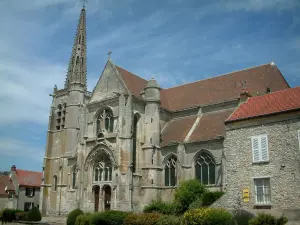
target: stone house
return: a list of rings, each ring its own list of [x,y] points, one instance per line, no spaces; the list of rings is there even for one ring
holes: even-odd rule
[[[181,180],[196,178],[213,190],[227,190],[228,165],[224,156],[225,130],[225,121],[236,109],[245,98],[244,91],[246,87],[250,94],[261,95],[291,88],[275,64],[270,63],[163,90],[154,79],[146,80],[115,64],[109,57],[98,81],[92,92],[88,92],[86,83],[87,75],[86,58],[87,54],[86,41],[86,12],[84,7],[81,12],[69,64],[64,87],[60,90],[55,85],[52,95],[53,99],[50,110],[46,149],[43,166],[43,181],[41,187],[40,203],[43,214],[65,214],[78,207],[87,212],[101,211],[110,209],[132,211],[138,211],[155,199],[167,201],[172,200],[174,190]]]
[[[40,193],[40,189],[42,181],[42,172],[29,171],[25,170],[17,169],[15,165],[14,164],[11,168],[10,174],[10,178],[13,184],[17,198],[13,207],[13,208],[22,210],[27,211],[33,207],[34,206],[38,207],[39,208]]]
[[[5,208],[13,208],[16,199],[15,196],[15,189],[9,175],[0,175],[0,211]]]
[[[216,205],[231,208],[238,206],[247,209],[272,209],[272,211],[284,212],[294,219],[296,217],[300,220],[300,154],[300,87],[296,87],[275,92],[260,96],[253,97],[247,92],[243,93],[244,97],[241,104],[225,122],[226,126],[226,137],[224,141],[224,153],[226,173],[225,177],[227,193]]]

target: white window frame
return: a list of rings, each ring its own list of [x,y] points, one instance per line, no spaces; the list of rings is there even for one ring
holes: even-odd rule
[[[27,197],[33,197],[34,196],[33,192],[34,194],[34,188],[30,187],[27,187],[25,191],[26,193],[25,193]],[[27,192],[28,192],[30,193],[27,194]],[[27,190],[28,190],[28,191],[27,191]]]
[[[255,200],[255,204],[258,205],[271,205],[272,200],[271,187],[271,179],[268,175],[267,177],[256,177],[253,179],[254,185]],[[270,198],[268,202],[266,199],[265,187],[268,187],[265,185],[262,186],[263,192],[263,202],[259,202],[258,200],[257,189],[258,185],[257,187],[257,181],[260,180],[268,180],[269,188],[269,192]]]
[[[254,164],[255,163],[268,162],[269,160],[269,152],[268,139],[268,135],[265,134],[265,135],[252,136],[251,139],[252,158]],[[261,142],[262,138],[266,138],[266,143],[267,155],[267,159],[262,159],[262,155]],[[254,151],[253,144],[254,139],[258,139],[258,149],[259,159],[257,160],[255,160],[255,155]]]

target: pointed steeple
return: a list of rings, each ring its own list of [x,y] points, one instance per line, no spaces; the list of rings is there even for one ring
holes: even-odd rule
[[[67,74],[65,82],[65,88],[69,88],[71,84],[79,84],[86,88],[86,75],[87,71],[86,62],[86,55],[87,51],[86,44],[86,16],[85,7],[83,7],[80,16],[77,28],[76,36],[75,36],[71,57],[69,63]]]

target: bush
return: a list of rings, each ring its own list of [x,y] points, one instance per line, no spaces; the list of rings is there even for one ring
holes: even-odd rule
[[[182,220],[181,217],[170,215],[164,215],[161,217],[160,218],[156,224],[157,225],[181,225]]]
[[[78,216],[77,216],[76,220],[75,225],[91,225],[91,222],[92,214],[88,213],[84,213],[86,214],[82,214]]]
[[[19,221],[27,221],[28,219],[28,212],[17,212],[16,215],[16,220]]]
[[[248,211],[241,209],[239,210],[237,210],[233,211],[233,221],[235,221],[237,225],[248,225],[249,220],[255,217],[256,216],[252,213]]]
[[[19,210],[13,209],[8,209],[6,208],[4,209],[3,210],[1,214],[1,219],[2,223],[12,222],[12,221],[16,220],[16,214],[23,211]]]
[[[232,222],[232,216],[230,213],[223,209],[209,208],[198,208],[200,209],[195,209],[188,211],[184,214],[183,220],[183,224],[188,225],[196,225],[194,224],[201,225],[230,225]]]
[[[214,192],[207,192],[203,194],[202,199],[202,206],[210,206],[212,204],[224,194],[224,192],[221,192],[218,191]]]
[[[124,221],[124,225],[156,225],[158,221],[159,221],[162,216],[161,214],[155,213],[144,213],[142,214],[131,214],[126,217]]]
[[[194,209],[196,209],[202,207],[202,199],[200,198],[198,199],[197,199],[193,202],[190,204],[189,209],[189,210]]]
[[[74,225],[76,221],[77,216],[82,215],[80,214],[84,214],[82,210],[78,209],[76,209],[72,211],[68,214],[67,221],[67,225]]]
[[[152,201],[152,203],[144,207],[144,208],[143,212],[147,213],[156,212],[163,214],[167,214],[169,215],[174,213],[174,205],[172,203],[168,203],[161,201]]]
[[[194,179],[186,181],[185,181],[180,184],[180,185],[175,191],[174,198],[175,196],[174,204],[175,202],[175,208],[176,214],[181,214],[185,212],[189,207],[191,203],[195,201],[197,199],[201,199],[202,195],[207,191],[204,185],[201,184],[198,180]]]
[[[91,225],[123,225],[125,218],[130,214],[129,212],[117,211],[104,211],[106,212],[101,212],[93,214],[91,218]]]
[[[29,210],[28,215],[27,217],[28,221],[41,221],[41,218],[42,220],[41,214],[38,208],[34,206],[33,208]]]
[[[283,225],[287,223],[288,221],[288,219],[286,217],[282,216],[281,217],[277,219],[273,216],[269,214],[263,213],[259,213],[258,216],[249,220],[249,225]]]

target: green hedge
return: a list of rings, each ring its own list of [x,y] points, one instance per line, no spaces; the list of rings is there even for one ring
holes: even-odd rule
[[[288,219],[286,217],[282,216],[281,217],[277,219],[277,218],[269,214],[263,213],[259,213],[258,216],[249,220],[249,225],[283,225],[287,223],[288,221]]]
[[[23,212],[22,210],[10,209],[5,208],[5,209],[2,210],[1,215],[1,221],[4,223],[11,222],[17,219],[16,218],[17,213],[22,212]]]
[[[91,216],[91,225],[123,225],[124,221],[124,219],[131,213],[127,212],[119,211],[111,210],[113,211],[108,211],[96,213]]]
[[[76,220],[75,225],[91,225],[91,219],[93,215],[94,214],[88,213],[84,213],[86,214],[82,214],[78,216],[77,216]]]
[[[207,192],[203,194],[202,199],[202,206],[210,206],[212,204],[223,195],[224,195],[224,192],[217,191],[215,192]]]
[[[147,213],[156,212],[163,214],[165,214],[169,215],[174,213],[174,204],[161,201],[152,201],[152,203],[144,207],[144,208],[143,212]]]
[[[233,220],[232,219],[232,214],[227,211],[223,209],[209,208],[200,208],[196,209],[190,210],[185,213],[183,217],[183,224],[186,225],[231,225]]]
[[[143,213],[141,214],[131,214],[126,217],[124,221],[124,225],[156,225],[158,221],[159,221],[162,216],[161,214],[155,213]]]
[[[256,216],[252,213],[248,211],[241,209],[233,211],[233,219],[236,223],[238,225],[247,225],[249,224],[249,220],[255,217]]]
[[[161,217],[160,218],[156,224],[157,225],[181,225],[182,223],[182,218],[177,216],[169,215],[164,215]]]
[[[30,221],[41,221],[42,217],[41,218],[41,214],[38,208],[34,206],[33,208],[29,210],[27,217],[27,220]]]
[[[76,209],[72,211],[68,214],[67,221],[67,225],[74,225],[76,221],[76,218],[80,215],[85,213],[83,211],[79,209]]]

